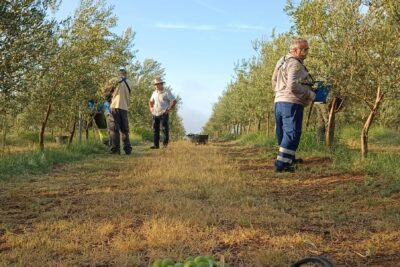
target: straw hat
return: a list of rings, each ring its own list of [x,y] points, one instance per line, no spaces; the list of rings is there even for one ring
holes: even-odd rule
[[[158,77],[154,79],[153,83],[154,85],[166,83],[159,77]]]

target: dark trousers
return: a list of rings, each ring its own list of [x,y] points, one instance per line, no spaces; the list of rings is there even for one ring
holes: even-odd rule
[[[160,135],[160,124],[162,125],[163,131],[163,144],[166,145],[168,144],[169,140],[169,114],[167,113],[162,114],[164,115],[157,116],[153,116],[153,121],[154,141],[154,146],[159,147]]]
[[[132,147],[130,143],[129,136],[129,131],[128,114],[127,110],[119,109],[111,109],[111,113],[114,121],[109,125],[110,134],[111,140],[111,151],[120,153],[120,133],[121,131],[123,146],[123,150],[124,148],[125,153],[129,153],[132,151]]]
[[[275,105],[275,112],[276,130],[277,142],[279,146],[279,150],[275,165],[277,169],[282,169],[291,165],[292,165],[293,161],[295,158],[295,153],[298,147],[300,140],[302,129],[302,125],[304,109],[302,105],[293,103],[285,102],[276,102]]]

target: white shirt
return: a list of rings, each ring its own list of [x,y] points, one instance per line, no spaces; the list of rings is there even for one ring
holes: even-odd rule
[[[170,105],[171,102],[175,100],[175,98],[169,90],[165,89],[162,91],[154,90],[154,91],[151,96],[150,101],[150,102],[154,102],[153,111],[152,115],[156,116],[159,116],[165,113],[165,112]]]

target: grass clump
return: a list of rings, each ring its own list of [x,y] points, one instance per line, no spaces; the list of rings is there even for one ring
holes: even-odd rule
[[[392,195],[400,192],[400,170],[398,167],[398,162],[400,162],[400,154],[378,153],[370,153],[367,159],[363,162],[362,166],[365,173],[375,176],[381,177],[383,179],[375,179],[371,182],[378,188],[380,188],[381,195],[385,197],[389,197]]]
[[[372,144],[392,144],[396,145],[400,144],[400,132],[393,129],[386,128],[381,126],[374,126],[369,130],[368,137],[369,135],[368,141]],[[356,142],[357,144],[360,142],[361,134],[361,128],[357,128],[353,126],[348,126],[346,127],[339,130],[341,131],[337,131],[339,137],[341,141],[345,143],[352,142]]]
[[[153,140],[153,131],[149,129],[143,128],[138,128],[134,130],[135,134],[136,134],[141,137],[142,140],[145,141],[152,142]]]
[[[301,136],[301,140],[299,146],[298,151],[303,153],[307,153],[307,155],[314,156],[326,156],[330,154],[331,153],[329,148],[323,143],[319,142],[317,138],[316,132],[304,131]]]
[[[301,137],[301,141],[297,152],[303,153],[307,153],[307,156],[327,156],[330,152],[328,148],[325,145],[318,142],[315,132],[303,132]],[[259,147],[264,147],[273,150],[277,152],[277,141],[275,135],[268,136],[262,133],[251,133],[253,134],[248,134],[241,137],[239,143],[243,145],[251,145]]]
[[[7,145],[18,146],[22,146],[37,143],[39,139],[39,135],[38,132],[24,131],[25,132],[21,132],[10,135],[7,139],[6,142]],[[49,142],[54,142],[54,137],[50,135],[45,135],[44,138],[46,143]]]
[[[228,141],[236,140],[237,137],[233,134],[229,133],[225,133],[227,134],[224,134],[218,137],[218,141],[223,141],[221,142]]]
[[[59,164],[77,161],[82,159],[92,154],[100,153],[104,152],[105,149],[103,145],[99,143],[94,143],[92,142],[79,145],[77,144],[73,144],[68,148],[63,146],[54,148],[47,149],[43,152],[37,150],[4,156],[0,157],[0,180],[5,180],[11,177],[19,175],[32,174],[45,173],[52,169],[55,164]]]
[[[343,144],[337,144],[331,151],[332,154],[333,166],[336,169],[347,172],[360,170],[360,164],[359,166],[360,156],[360,152],[350,148]]]
[[[269,147],[274,147],[276,143],[274,136],[268,136],[262,133],[251,133],[253,134],[248,134],[241,137],[239,141],[240,143],[245,145],[246,144],[258,146]]]

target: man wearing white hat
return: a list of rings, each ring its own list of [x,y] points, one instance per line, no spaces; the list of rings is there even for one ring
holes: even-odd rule
[[[113,116],[114,122],[110,130],[111,144],[111,153],[116,154],[120,154],[120,133],[121,131],[123,145],[123,149],[127,155],[131,154],[132,148],[129,138],[128,106],[129,102],[129,98],[131,91],[132,86],[130,80],[126,76],[127,72],[122,66],[119,70],[120,78],[116,79],[115,89],[112,94],[112,98],[110,108],[112,116]]]
[[[170,91],[164,88],[164,81],[160,78],[156,78],[153,83],[155,89],[151,96],[149,103],[149,109],[153,116],[154,145],[150,149],[159,149],[160,133],[160,123],[163,128],[163,143],[164,147],[167,147],[169,140],[169,113],[175,106],[177,102],[175,98]]]

